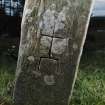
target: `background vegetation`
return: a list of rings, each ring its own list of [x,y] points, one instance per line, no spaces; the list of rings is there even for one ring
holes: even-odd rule
[[[98,52],[93,52],[85,54],[83,54],[79,70],[78,76],[75,87],[71,103],[71,105],[105,105],[105,51],[96,51]]]

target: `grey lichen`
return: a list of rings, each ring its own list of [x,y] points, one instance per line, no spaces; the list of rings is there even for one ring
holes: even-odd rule
[[[44,82],[48,85],[54,85],[55,84],[55,80],[54,75],[45,75],[44,78]]]
[[[53,40],[51,52],[53,54],[62,54],[67,50],[65,49],[69,46],[68,45],[69,38],[62,39],[56,38],[53,39]]]
[[[77,42],[76,44],[74,41],[73,46],[74,51],[78,49],[78,47]]]
[[[65,7],[65,5],[59,14],[58,12],[58,16],[55,22],[55,30],[53,31],[57,32],[59,30],[63,30],[65,26],[66,16],[66,14],[69,9],[69,7]]]
[[[40,46],[40,54],[43,56],[48,56],[49,51],[50,49],[52,38],[47,36],[43,36],[41,37]]]
[[[36,61],[35,60],[34,56],[29,56],[27,59],[32,62]]]
[[[33,75],[34,74],[36,78],[43,76],[42,75],[40,71],[33,71]]]
[[[62,10],[60,12],[56,10],[58,9],[55,7],[57,7],[56,4],[53,4],[47,9],[46,10],[42,15],[42,18],[39,24],[39,28],[42,30],[42,34],[46,35],[53,36],[54,32],[56,33],[56,32],[60,30],[64,30],[66,21],[66,19],[67,21],[66,16],[70,8],[71,4],[69,1],[67,6],[63,6]]]
[[[55,23],[55,18],[56,10],[56,6],[57,5],[53,4],[43,13],[42,20],[40,23],[42,25],[41,29],[42,27],[42,34],[49,35],[51,35],[52,36],[54,31]]]

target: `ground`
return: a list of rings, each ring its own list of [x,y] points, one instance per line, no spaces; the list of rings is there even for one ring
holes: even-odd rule
[[[82,57],[79,69],[78,77],[76,81],[75,88],[73,94],[72,100],[70,105],[105,105],[105,63],[104,65],[105,59],[105,52],[104,50],[100,51],[99,50],[97,51],[85,52]],[[15,72],[16,64],[16,60],[15,60],[11,57],[5,53],[0,56],[0,105],[12,105],[12,100],[11,93],[8,89],[8,84],[12,82],[10,81],[13,81]]]

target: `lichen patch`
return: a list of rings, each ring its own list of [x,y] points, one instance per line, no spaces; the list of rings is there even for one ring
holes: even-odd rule
[[[61,10],[62,11],[58,11],[56,7],[57,7],[56,4],[51,4],[53,5],[49,6],[49,9],[48,7],[42,15],[42,17],[39,23],[39,27],[41,31],[42,34],[51,36],[55,35],[53,34],[56,33],[60,31],[64,31],[66,26],[67,14],[70,8],[71,4],[72,3],[68,2],[67,6],[63,6]]]
[[[34,56],[29,56],[27,59],[32,62],[36,61],[35,60]]]
[[[77,43],[73,43],[73,47],[74,51],[78,49],[78,47]]]
[[[55,21],[55,28],[54,32],[56,32],[60,30],[63,30],[65,26],[66,16],[66,14],[69,9],[69,7],[65,7],[65,5],[59,14],[58,12],[58,16],[56,20]]]
[[[62,39],[56,38],[53,39],[53,40],[51,52],[52,54],[56,54],[59,55],[64,53],[65,52],[68,45],[69,38]]]
[[[42,24],[41,30],[42,28],[42,34],[48,35],[52,36],[54,31],[55,23],[55,18],[56,10],[56,6],[57,5],[53,4],[43,13],[42,19],[43,20],[39,23]]]
[[[44,56],[48,56],[49,54],[49,52],[51,44],[52,38],[47,36],[43,36],[41,37],[40,46],[40,55]]]
[[[30,15],[32,12],[32,10],[27,8],[24,12],[24,16],[27,17],[25,16],[30,16]]]
[[[54,75],[45,75],[44,78],[44,82],[48,85],[54,85],[55,84],[55,80]]]
[[[36,77],[41,77],[41,75],[42,75],[40,71],[33,71],[33,73],[35,76]]]

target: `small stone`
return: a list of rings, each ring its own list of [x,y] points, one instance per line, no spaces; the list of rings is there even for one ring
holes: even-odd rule
[[[28,60],[34,62],[35,59],[34,56],[30,56],[29,55]]]
[[[48,85],[54,85],[55,84],[55,80],[53,75],[45,75],[44,78],[44,82]]]

